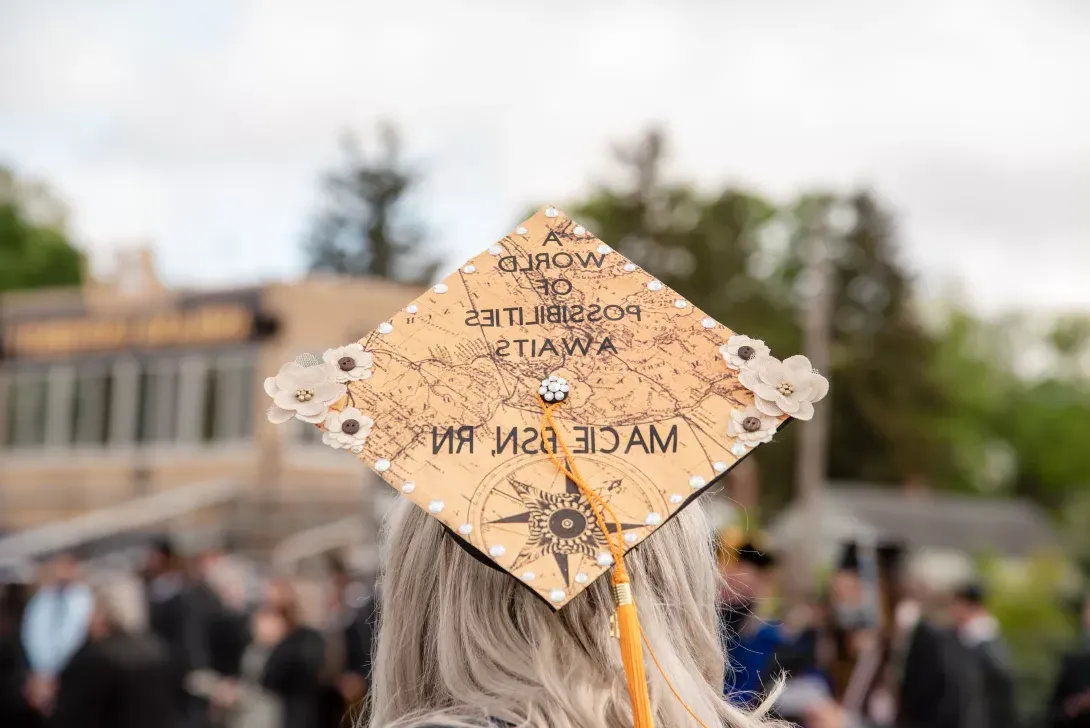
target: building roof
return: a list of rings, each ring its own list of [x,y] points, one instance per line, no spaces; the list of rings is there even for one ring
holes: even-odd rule
[[[860,538],[875,538],[878,542],[895,544],[910,548],[946,549],[972,554],[991,554],[1011,556],[1024,556],[1060,548],[1060,541],[1045,512],[1035,504],[1022,499],[988,498],[929,491],[909,491],[898,487],[856,483],[832,483],[826,491],[822,519],[822,529],[827,540],[845,541]],[[785,545],[796,540],[803,527],[805,515],[796,500],[773,522],[770,533],[775,542]]]

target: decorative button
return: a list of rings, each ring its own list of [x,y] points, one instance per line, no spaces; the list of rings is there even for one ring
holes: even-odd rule
[[[350,357],[343,357],[338,360],[338,366],[340,370],[346,372],[351,371],[356,367],[356,362],[354,358]]]
[[[750,432],[755,432],[761,429],[761,421],[759,418],[750,416],[743,419],[742,426],[745,431]]]
[[[751,346],[745,345],[738,348],[737,356],[746,362],[755,356],[756,352],[755,348]]]
[[[360,429],[360,424],[358,420],[352,419],[346,419],[341,422],[341,431],[345,434],[350,435],[354,435],[358,433]]]

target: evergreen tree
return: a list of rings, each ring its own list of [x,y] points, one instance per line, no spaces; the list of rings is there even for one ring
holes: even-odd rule
[[[419,230],[407,220],[403,207],[408,193],[418,180],[417,174],[405,166],[401,158],[399,138],[395,129],[388,125],[380,127],[380,153],[373,159],[367,157],[354,137],[347,137],[344,142],[345,162],[342,167],[326,176],[324,186],[328,200],[313,229],[306,246],[311,270],[374,277],[419,284],[428,283],[438,270],[438,261],[425,257],[420,249],[423,237]]]

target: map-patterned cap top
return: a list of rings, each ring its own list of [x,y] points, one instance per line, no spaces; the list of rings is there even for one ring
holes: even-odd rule
[[[300,418],[322,429],[325,444],[353,453],[394,488],[437,519],[474,554],[510,574],[558,610],[614,565],[614,555],[635,547],[760,444],[767,443],[789,417],[808,420],[829,386],[802,355],[777,360],[761,340],[737,333],[712,318],[555,208],[547,207],[480,253],[359,341],[296,359],[264,382],[273,401],[268,418],[277,424]]]

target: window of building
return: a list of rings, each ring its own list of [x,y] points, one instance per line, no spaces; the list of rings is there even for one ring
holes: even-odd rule
[[[138,442],[144,444],[169,442],[174,440],[177,432],[177,412],[179,377],[178,372],[178,362],[173,359],[156,359],[145,362],[138,377],[137,412],[137,423],[136,434]]]
[[[90,446],[106,444],[109,440],[110,415],[114,390],[113,376],[109,362],[81,369],[77,374],[69,408],[70,420],[69,433],[73,444]]]
[[[46,439],[48,378],[44,370],[23,370],[13,372],[10,377],[10,388],[7,394],[7,408],[5,428],[6,436],[6,444],[14,448],[23,448],[38,447],[44,445]]]

